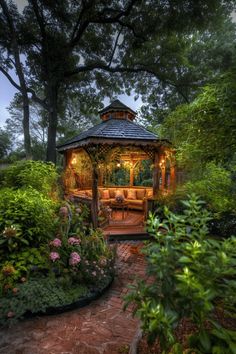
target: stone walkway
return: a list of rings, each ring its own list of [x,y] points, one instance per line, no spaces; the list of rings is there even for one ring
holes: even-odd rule
[[[138,326],[138,320],[132,317],[132,309],[130,308],[124,312],[122,298],[127,292],[127,285],[131,283],[136,275],[144,276],[145,268],[144,257],[138,252],[142,246],[141,242],[129,241],[131,242],[123,242],[118,244],[118,257],[116,265],[117,269],[117,275],[111,287],[103,296],[86,307],[78,309],[60,315],[39,317],[20,322],[12,328],[0,331],[0,354],[110,354],[124,354],[129,352],[129,346],[134,336]]]

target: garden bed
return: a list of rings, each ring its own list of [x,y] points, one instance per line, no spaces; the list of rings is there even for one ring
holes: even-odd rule
[[[103,282],[95,287],[87,287],[84,285],[73,286],[68,284],[68,288],[64,285],[58,284],[58,279],[42,278],[30,280],[26,283],[21,284],[16,288],[9,292],[5,296],[0,299],[0,324],[1,326],[14,324],[18,319],[29,318],[38,315],[54,315],[58,314],[88,305],[92,301],[100,297],[110,286],[114,278],[113,276],[108,276]]]
[[[111,285],[115,277],[111,277],[103,287],[99,287],[92,289],[89,290],[88,293],[77,300],[72,302],[73,303],[67,303],[63,305],[59,306],[54,306],[47,307],[45,311],[43,312],[41,311],[36,313],[28,312],[26,313],[24,317],[31,317],[37,315],[54,315],[62,313],[86,306],[103,295],[109,288]]]
[[[196,332],[196,327],[190,319],[184,318],[179,325],[175,331],[175,335],[177,340],[182,346],[184,350],[189,350],[189,347],[187,338]],[[152,344],[148,344],[147,336],[143,335],[137,344],[136,353],[139,354],[161,354],[162,352],[160,347],[160,343],[158,337]],[[236,319],[231,317],[225,316],[224,312],[220,310],[216,312],[216,317],[220,324],[225,328],[234,331],[236,330]]]

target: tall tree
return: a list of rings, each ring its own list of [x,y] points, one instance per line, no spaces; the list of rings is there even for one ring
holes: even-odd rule
[[[58,118],[59,102],[70,89],[75,86],[82,88],[91,87],[92,82],[97,91],[101,89],[103,94],[113,90],[119,91],[128,85],[128,90],[135,81],[144,79],[144,74],[157,77],[159,81],[167,83],[171,82],[170,70],[174,63],[183,62],[182,48],[174,38],[187,33],[192,33],[194,28],[201,28],[215,21],[215,19],[230,11],[230,7],[235,1],[224,2],[220,0],[204,0],[155,1],[127,0],[106,2],[95,0],[82,0],[78,1],[68,0],[59,1],[37,0],[29,0],[29,4],[25,9],[21,24],[22,34],[22,47],[24,48],[29,75],[27,82],[29,88],[42,87],[44,96],[42,100],[48,112],[48,131],[47,160],[56,161],[56,135],[58,127]]]
[[[21,52],[19,41],[20,41],[19,36],[18,28],[17,28],[20,18],[16,8],[11,2],[10,7],[5,0],[0,0],[0,4],[2,11],[0,15],[0,32],[2,41],[3,47],[1,51],[0,66],[0,70],[8,79],[14,87],[18,89],[22,96],[23,113],[23,117],[22,124],[23,122],[24,145],[26,156],[26,158],[31,158],[31,142],[29,124],[30,117],[29,108],[29,100],[28,96],[26,80],[23,67],[22,61],[20,56]],[[19,84],[15,82],[9,73],[7,69],[11,69],[14,68],[16,72],[17,76],[19,80]]]

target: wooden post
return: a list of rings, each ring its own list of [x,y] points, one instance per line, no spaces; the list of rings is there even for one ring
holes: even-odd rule
[[[156,197],[158,195],[159,191],[159,156],[158,152],[155,152],[154,161],[153,178],[153,197]]]
[[[97,228],[98,226],[98,168],[96,163],[93,163],[92,166],[92,200],[91,209],[92,223],[94,228]]]
[[[161,165],[162,163],[161,168],[161,189],[163,192],[165,188],[166,170],[166,162],[164,156],[162,156],[160,160],[161,160]]]
[[[170,188],[173,192],[176,188],[176,169],[175,165],[171,165],[170,170]]]

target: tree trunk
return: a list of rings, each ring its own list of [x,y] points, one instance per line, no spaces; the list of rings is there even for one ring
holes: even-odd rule
[[[27,93],[26,93],[24,94],[23,95],[23,120],[22,125],[23,123],[24,144],[24,147],[26,155],[26,159],[32,159],[31,142],[30,132],[29,125],[30,120],[29,105],[29,101]]]
[[[57,104],[58,92],[58,88],[54,86],[50,86],[48,90],[48,102],[50,109],[48,119],[48,137],[47,144],[46,161],[48,161],[52,162],[56,164],[56,138],[58,121]]]
[[[24,146],[27,160],[32,158],[31,149],[31,143],[29,123],[30,119],[29,105],[29,101],[24,73],[22,64],[20,58],[20,53],[18,41],[18,38],[12,18],[8,8],[8,6],[5,0],[0,0],[0,4],[8,23],[11,36],[11,40],[12,50],[14,58],[14,63],[17,75],[20,83],[20,87],[18,88],[22,95],[23,101],[23,122],[22,120],[24,139]]]

